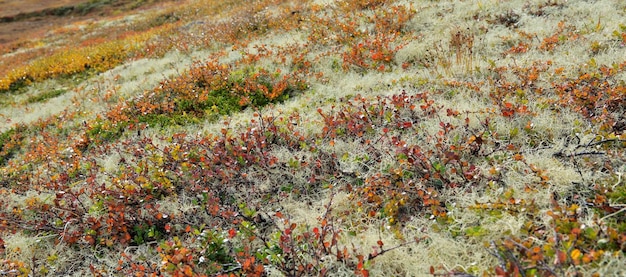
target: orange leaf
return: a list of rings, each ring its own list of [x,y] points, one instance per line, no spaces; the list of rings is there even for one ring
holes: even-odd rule
[[[575,249],[570,253],[570,257],[574,260],[577,261],[582,255],[581,251],[577,249]]]
[[[191,267],[189,265],[185,265],[183,269],[183,274],[184,272],[185,276],[193,276],[193,272]]]
[[[489,174],[494,175],[496,175],[498,172],[496,168],[495,167],[491,167],[489,170]]]
[[[244,261],[242,265],[242,269],[245,271],[250,270],[252,267],[253,262],[254,264],[254,257],[250,257]]]
[[[86,235],[85,237],[85,241],[86,241],[90,244],[92,245],[95,244],[95,239],[90,235]]]

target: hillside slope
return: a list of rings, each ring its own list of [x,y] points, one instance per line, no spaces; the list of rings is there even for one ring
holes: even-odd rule
[[[195,276],[621,276],[626,274],[626,156],[626,4],[619,1],[496,1],[266,0],[248,1],[178,0],[174,1],[140,1],[140,10],[127,1],[87,1],[105,10],[92,20],[77,21],[1,45],[0,53],[0,275]]]

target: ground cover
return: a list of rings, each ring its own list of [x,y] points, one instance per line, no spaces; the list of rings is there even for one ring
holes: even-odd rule
[[[370,276],[618,276],[625,273],[626,234],[625,136],[626,62],[626,5],[615,1],[481,1],[387,1],[365,0],[323,1],[219,1],[197,0],[150,7],[139,13],[128,10],[92,21],[71,24],[2,49],[0,68],[0,103],[4,120],[0,141],[0,272],[7,275],[234,276]]]

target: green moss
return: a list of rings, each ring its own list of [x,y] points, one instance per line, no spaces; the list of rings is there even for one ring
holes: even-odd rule
[[[14,155],[21,147],[21,142],[23,138],[23,132],[26,131],[26,127],[22,125],[18,126],[10,129],[0,134],[0,165],[5,165],[7,161],[11,159]]]
[[[33,103],[42,102],[52,98],[54,98],[61,95],[66,93],[67,91],[63,89],[56,89],[58,90],[46,91],[40,94],[31,96],[27,99],[26,98],[26,103]]]
[[[129,122],[121,122],[113,123],[107,120],[98,120],[87,132],[88,137],[95,142],[107,142],[115,140],[122,136],[129,124]]]
[[[139,117],[139,122],[146,123],[150,126],[154,126],[165,127],[178,125],[183,126],[191,124],[196,124],[200,122],[200,118],[192,115],[184,114],[166,115],[168,114],[149,114],[144,116]]]

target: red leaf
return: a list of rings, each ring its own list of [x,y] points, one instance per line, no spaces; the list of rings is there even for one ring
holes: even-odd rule
[[[557,251],[557,260],[558,264],[564,264],[566,262],[567,258],[567,256],[565,252],[558,250]]]
[[[507,274],[502,268],[498,266],[498,267],[495,268],[496,276],[501,277],[503,277],[508,276],[508,272]]]

